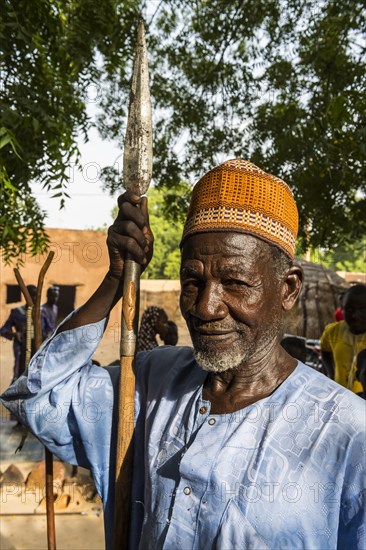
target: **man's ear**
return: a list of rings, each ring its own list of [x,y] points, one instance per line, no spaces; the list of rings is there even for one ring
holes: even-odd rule
[[[283,282],[283,291],[282,306],[283,310],[288,311],[293,307],[300,293],[302,288],[304,275],[301,266],[294,265],[288,270]]]

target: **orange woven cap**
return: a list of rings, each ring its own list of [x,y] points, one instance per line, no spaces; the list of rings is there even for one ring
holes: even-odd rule
[[[298,212],[291,190],[285,182],[278,178],[266,173],[250,162],[242,159],[229,160],[209,171],[198,181],[193,190],[188,214],[183,233],[181,245],[192,234],[210,231],[230,231],[247,233],[264,240],[280,248],[290,257],[294,256],[295,245],[298,228]]]

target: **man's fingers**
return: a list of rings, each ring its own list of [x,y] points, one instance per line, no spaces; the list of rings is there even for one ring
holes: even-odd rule
[[[143,248],[133,237],[117,233],[112,226],[109,231],[108,238],[108,244],[109,248],[117,250],[124,255],[126,252],[130,254],[133,260],[143,265],[147,262],[147,258]]]
[[[119,209],[120,208],[124,202],[129,202],[134,205],[136,206],[140,203],[141,199],[141,197],[131,191],[126,191],[126,192],[119,196],[117,200],[118,204]]]
[[[143,229],[144,234],[146,238],[149,243],[153,243],[154,239],[153,234],[150,228],[149,221],[148,201],[147,197],[141,197],[140,210],[141,212],[144,216],[146,221],[146,225]]]
[[[118,214],[116,221],[124,221],[129,220],[134,222],[138,227],[142,229],[147,223],[146,217],[137,205],[131,203],[127,201],[121,201]]]
[[[144,215],[148,228],[150,228],[149,223],[148,201],[148,200],[146,196],[142,196],[144,197],[141,197],[140,208],[141,213]]]
[[[149,221],[146,197],[140,197],[130,191],[128,191],[122,195],[118,199],[119,212],[116,220],[109,230],[107,243],[113,256],[117,250],[123,258],[127,251],[134,260],[144,266],[151,260],[153,249],[153,235],[149,226]]]
[[[129,237],[122,237],[123,241],[123,245],[124,249],[128,252],[133,260],[142,265],[146,264],[147,263],[147,259],[146,254],[144,251],[138,244],[135,240]]]
[[[143,231],[131,220],[125,220],[121,221],[116,221],[112,226],[113,231],[120,235],[133,238],[137,241],[141,248],[145,248],[148,243]]]

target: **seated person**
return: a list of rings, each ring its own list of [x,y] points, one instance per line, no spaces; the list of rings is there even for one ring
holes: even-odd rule
[[[164,309],[156,306],[149,306],[144,311],[141,319],[140,328],[138,334],[138,342],[137,347],[138,351],[147,351],[159,346],[156,336],[159,335],[163,340],[168,330],[168,317]]]
[[[164,344],[167,345],[176,346],[178,341],[178,328],[175,322],[170,320],[168,320],[168,330],[163,338]]]
[[[362,391],[361,391],[357,394],[364,399],[366,399],[366,349],[362,349],[359,353],[357,357],[357,364],[356,379],[361,383],[362,387]]]

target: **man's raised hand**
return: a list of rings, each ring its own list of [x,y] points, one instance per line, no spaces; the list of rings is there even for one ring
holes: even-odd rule
[[[118,215],[112,226],[109,227],[108,232],[107,243],[110,260],[109,274],[120,279],[123,274],[123,270],[124,260],[126,252],[130,253],[132,259],[141,265],[143,270],[146,268],[152,257],[153,251],[153,244],[154,238],[149,225],[149,220],[147,204],[147,198],[138,196],[131,191],[127,191],[118,198],[118,204],[119,210]]]

